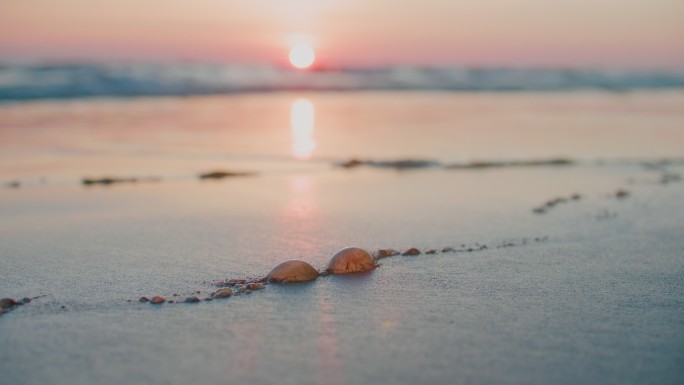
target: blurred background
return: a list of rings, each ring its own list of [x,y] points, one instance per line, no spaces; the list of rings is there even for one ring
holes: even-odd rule
[[[491,0],[477,1],[373,2],[329,0],[257,1],[199,0],[190,4],[184,1],[99,1],[5,0],[0,7],[0,155],[4,161],[0,171],[5,180],[46,177],[77,179],[88,173],[129,173],[173,177],[224,166],[274,171],[289,161],[315,160],[327,166],[354,158],[383,160],[410,159],[453,162],[530,158],[672,157],[681,153],[674,145],[679,138],[681,91],[684,86],[683,3],[672,0],[541,1],[523,0],[513,3]]]
[[[549,90],[585,88],[619,89],[683,87],[684,48],[681,42],[684,31],[679,15],[684,12],[684,4],[674,0],[555,1],[523,0],[513,3],[494,0],[456,2],[433,0],[418,3],[383,1],[298,0],[286,2],[259,0],[247,3],[233,0],[165,1],[137,2],[133,1],[37,0],[26,1],[6,0],[0,6],[0,100],[96,96],[172,95],[226,93],[242,91],[396,89],[461,90]],[[289,53],[298,46],[304,65],[292,63]],[[310,70],[306,75],[291,70],[298,67]]]

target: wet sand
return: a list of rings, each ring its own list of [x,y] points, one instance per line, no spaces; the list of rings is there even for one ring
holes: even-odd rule
[[[164,175],[163,183],[124,183],[88,189],[79,183],[84,169],[72,170],[60,163],[62,178],[0,190],[0,297],[39,297],[0,316],[0,371],[3,384],[107,384],[130,383],[155,384],[254,384],[471,383],[521,384],[526,383],[679,384],[684,378],[680,363],[684,360],[684,240],[684,183],[669,176],[684,172],[681,164],[647,168],[640,162],[597,165],[582,163],[567,167],[507,167],[472,170],[429,168],[400,172],[367,166],[352,170],[332,167],[329,157],[325,162],[266,169],[261,162],[199,161],[186,166],[188,177],[168,177],[177,170],[175,161],[136,173],[107,166],[92,175]],[[401,254],[379,259],[380,266],[367,273],[323,276],[309,283],[271,284],[250,293],[205,301],[223,280],[263,277],[284,259],[302,259],[322,271],[334,253],[347,245],[369,250],[396,249]],[[196,175],[209,170],[257,170],[257,176],[200,182]],[[143,304],[137,299],[159,295],[179,303]],[[346,157],[372,158],[369,153],[354,154],[347,150]],[[8,181],[27,175],[10,176],[5,165],[3,177]],[[532,210],[556,202],[541,215]],[[447,152],[434,157],[447,164]],[[400,255],[415,247],[421,254]],[[194,303],[182,302],[193,295],[201,301]],[[394,155],[373,158],[399,159]],[[415,158],[431,158],[420,152]]]
[[[220,184],[174,183],[174,197],[162,183],[93,190],[74,187],[3,191],[2,234],[2,295],[17,297],[47,295],[0,317],[3,377],[14,384],[57,383],[184,383],[200,380],[204,383],[413,383],[417,382],[448,383],[676,383],[682,380],[684,292],[684,261],[681,256],[683,184],[633,185],[628,199],[616,200],[613,187],[622,180],[624,170],[593,169],[560,174],[543,171],[458,175],[445,171],[395,175],[373,170],[327,175],[243,179]],[[136,302],[140,296],[164,295],[167,299],[210,296],[217,280],[264,275],[279,261],[299,257],[322,269],[334,251],[349,244],[369,249],[418,247],[423,254],[382,258],[380,267],[368,273],[322,277],[311,283],[267,286],[264,290],[209,302],[153,305]],[[583,191],[583,199],[538,216],[529,209],[549,193],[541,192],[550,181],[560,191]],[[526,187],[524,194],[503,188],[511,178]],[[449,245],[463,250],[426,255],[427,250]],[[253,191],[287,191],[279,197],[261,197]],[[603,210],[617,213],[613,218],[600,219]]]

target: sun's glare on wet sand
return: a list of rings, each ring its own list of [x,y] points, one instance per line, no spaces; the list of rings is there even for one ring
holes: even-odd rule
[[[314,115],[315,109],[313,103],[307,99],[297,99],[292,103],[291,112],[292,142],[292,154],[296,159],[305,160],[310,158],[313,152],[316,147],[316,143],[313,136],[314,128]]]

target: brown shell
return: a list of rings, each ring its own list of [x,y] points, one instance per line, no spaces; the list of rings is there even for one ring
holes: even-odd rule
[[[374,259],[367,251],[360,248],[352,247],[348,247],[337,252],[330,260],[326,269],[329,272],[333,274],[341,274],[372,271],[376,266]]]
[[[319,275],[318,271],[309,264],[301,260],[288,260],[283,262],[282,262],[275,267],[268,273],[267,277],[270,281],[277,282],[301,282],[315,280]]]

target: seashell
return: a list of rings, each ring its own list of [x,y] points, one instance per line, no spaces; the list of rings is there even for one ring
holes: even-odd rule
[[[163,296],[156,296],[152,298],[150,302],[152,304],[161,304],[167,301],[166,300]]]
[[[231,288],[225,288],[217,291],[213,296],[215,298],[225,298],[230,297],[233,293],[233,292]]]
[[[301,282],[315,280],[319,275],[318,271],[306,262],[299,260],[287,260],[279,264],[270,271],[267,276],[268,280],[274,282]]]
[[[327,266],[326,270],[333,274],[341,274],[372,271],[376,266],[374,259],[367,251],[360,248],[353,247],[349,247],[341,250],[334,254]]]

